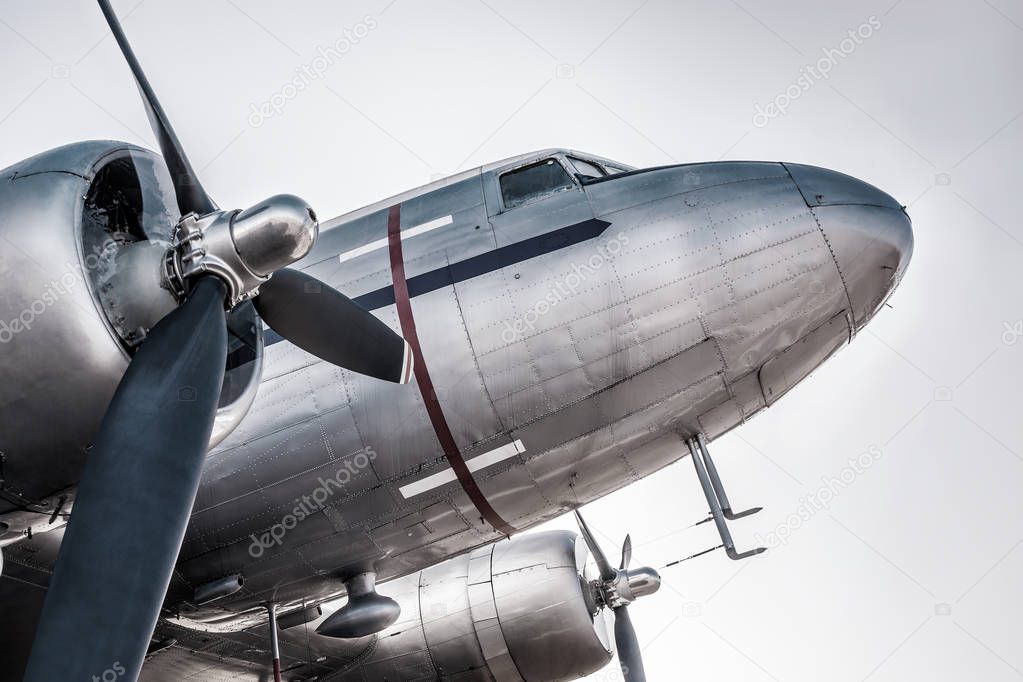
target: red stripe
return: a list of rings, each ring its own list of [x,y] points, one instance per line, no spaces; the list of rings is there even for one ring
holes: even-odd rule
[[[447,459],[463,489],[482,517],[501,533],[510,537],[516,530],[497,513],[479,488],[457,446],[436,394],[421,348],[412,311],[405,273],[400,230],[400,204],[390,207],[388,218],[388,240],[391,271],[396,305],[403,336],[412,348],[414,366],[413,371],[431,423]]]

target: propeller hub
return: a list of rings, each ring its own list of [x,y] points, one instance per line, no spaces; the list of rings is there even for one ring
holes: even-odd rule
[[[616,569],[616,575],[608,580],[599,579],[591,583],[597,602],[613,609],[631,604],[640,598],[655,594],[661,587],[661,577],[655,569],[648,567],[640,567],[633,569]]]
[[[250,270],[262,276],[268,276],[304,257],[311,250],[318,235],[318,222],[315,213],[307,203],[297,196],[284,194],[274,196],[252,207],[234,214],[231,221],[231,236],[241,258]]]
[[[297,261],[310,252],[318,234],[318,223],[315,213],[303,200],[292,195],[276,195],[248,209],[232,211],[218,211],[201,216],[191,213],[182,218],[175,231],[173,247],[165,254],[164,277],[168,287],[181,301],[186,297],[191,280],[209,274],[215,275],[225,282],[228,288],[227,304],[229,308],[256,295],[260,287],[277,271]]]
[[[641,567],[636,569],[620,570],[613,584],[613,591],[620,602],[626,604],[633,603],[636,599],[654,594],[661,588],[661,577],[657,571],[649,567]]]

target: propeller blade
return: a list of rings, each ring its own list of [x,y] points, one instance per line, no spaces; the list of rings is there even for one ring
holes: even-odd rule
[[[185,153],[169,121],[138,61],[108,0],[98,0],[101,9],[114,36],[133,74],[144,103],[151,126],[159,144],[162,155],[172,178],[178,205],[182,216],[192,212],[203,215],[217,210],[217,206],[204,190]]]
[[[402,337],[377,318],[344,295],[317,279],[297,270],[286,268],[275,273],[269,281],[262,285],[254,303],[259,314],[270,327],[283,338],[324,360],[346,369],[376,378],[399,383],[411,381],[413,361],[411,348]]]
[[[619,569],[625,571],[631,563],[632,555],[632,547],[631,534],[628,534],[623,544],[621,561]]]
[[[617,653],[625,682],[647,682],[639,643],[626,606],[621,606],[614,609],[615,619],[614,628]]]
[[[617,576],[617,572],[608,560],[588,527],[581,514],[577,509],[574,513],[582,535],[591,553],[594,557],[601,574],[601,579],[606,581],[615,579]]]
[[[88,456],[44,604],[24,682],[87,679],[110,670],[131,681],[137,678],[160,612],[193,505],[223,383],[227,351],[224,283],[208,276],[197,283],[188,300],[158,323],[139,349],[118,386]]]

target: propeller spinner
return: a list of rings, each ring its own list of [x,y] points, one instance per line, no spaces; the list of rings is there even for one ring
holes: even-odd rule
[[[164,281],[182,303],[156,323],[135,354],[114,395],[89,454],[46,598],[25,679],[30,682],[92,678],[117,665],[126,679],[136,680],[163,602],[192,508],[223,382],[228,343],[224,311],[250,298],[267,324],[282,337],[329,362],[380,379],[402,383],[410,381],[412,354],[403,338],[338,291],[306,274],[286,267],[309,253],[319,232],[315,213],[299,198],[282,194],[243,211],[219,209],[203,188],[107,0],[97,1],[133,74],[171,177],[181,218],[175,231],[175,242],[163,257]]]

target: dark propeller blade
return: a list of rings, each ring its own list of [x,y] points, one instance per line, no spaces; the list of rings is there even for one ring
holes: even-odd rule
[[[632,546],[631,535],[627,535],[622,548],[622,555],[619,570],[626,570],[631,563],[632,555]]]
[[[575,516],[585,542],[596,562],[601,574],[601,579],[605,581],[612,580],[617,576],[617,572],[608,560],[606,556],[593,535],[579,511],[575,509]]]
[[[44,604],[24,682],[94,679],[112,674],[133,681],[137,677],[158,618],[193,505],[221,391],[227,354],[224,283],[208,276],[197,283],[187,301],[159,322],[139,349],[118,386],[88,456]]]
[[[254,300],[258,313],[275,332],[292,343],[326,361],[361,374],[398,383],[408,383],[412,374],[412,352],[404,339],[376,317],[333,288],[317,279],[297,270],[286,268],[275,273],[269,281],[261,286],[259,295]]]
[[[625,681],[630,682],[645,682],[646,678],[641,655],[641,651],[636,634],[627,610],[627,606],[623,604],[614,608],[615,620],[614,628],[617,653]],[[601,572],[601,580],[610,581],[619,579],[619,572],[610,564],[579,511],[575,510],[575,516],[582,535]],[[625,571],[631,562],[632,552],[631,534],[627,536],[623,545],[620,571]]]
[[[626,606],[621,606],[614,609],[615,619],[614,627],[617,653],[625,682],[646,682],[646,677],[639,643]]]
[[[202,215],[209,213],[218,208],[205,191],[191,166],[166,114],[159,102],[138,61],[108,0],[98,0],[100,7],[115,38],[123,54],[131,69],[144,102],[151,126],[159,144],[161,152],[170,173],[175,190],[178,206],[182,216],[192,212]]]

